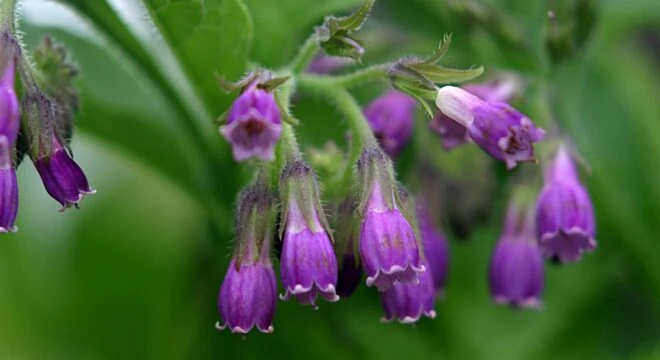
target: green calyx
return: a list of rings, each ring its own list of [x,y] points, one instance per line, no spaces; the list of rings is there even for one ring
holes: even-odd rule
[[[395,179],[393,166],[390,158],[379,147],[367,147],[362,153],[357,163],[357,172],[358,204],[357,211],[361,218],[366,214],[367,208],[371,199],[372,193],[377,186],[385,204],[389,209],[393,209],[397,207],[396,200],[397,194],[396,192],[397,184]]]
[[[360,29],[367,18],[376,0],[366,0],[364,4],[349,16],[341,17],[337,17],[333,16],[327,17],[322,25],[316,28],[316,36],[320,46],[329,55],[334,56],[347,57],[359,61],[364,52],[364,49],[362,41],[351,36],[351,33]]]
[[[261,183],[258,183],[247,187],[239,194],[238,207],[235,223],[235,238],[236,244],[235,249],[236,265],[237,267],[244,262],[253,263],[265,252],[269,251],[270,240],[276,215],[275,211],[274,197],[266,185]]]

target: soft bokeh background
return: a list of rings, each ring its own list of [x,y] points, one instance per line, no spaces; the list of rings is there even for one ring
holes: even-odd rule
[[[446,62],[463,67],[475,64],[520,71],[534,81],[545,78],[551,90],[551,113],[572,136],[591,169],[588,185],[596,206],[599,249],[576,265],[547,267],[546,308],[539,312],[518,312],[493,305],[488,298],[485,277],[489,255],[498,234],[503,191],[496,192],[488,217],[469,227],[468,239],[459,240],[446,217],[439,219],[451,241],[452,263],[447,298],[437,303],[438,318],[409,326],[380,323],[381,309],[375,290],[361,287],[353,298],[333,304],[321,303],[318,311],[292,303],[279,303],[272,335],[251,334],[245,338],[214,330],[216,294],[228,262],[234,194],[249,175],[234,164],[211,119],[226,109],[231,98],[216,89],[213,70],[235,79],[244,69],[248,58],[274,68],[285,63],[323,15],[351,10],[360,0],[245,0],[247,13],[239,0],[148,0],[152,14],[136,0],[63,0],[59,3],[41,0],[26,0],[21,25],[29,49],[47,32],[70,47],[82,70],[80,82],[83,107],[77,118],[78,131],[73,145],[77,161],[83,166],[98,194],[85,200],[80,211],[55,212],[56,203],[48,198],[31,163],[19,168],[20,196],[19,233],[0,238],[0,359],[174,359],[287,357],[291,358],[612,359],[660,359],[660,60],[660,2],[655,0],[593,1],[598,18],[582,50],[551,68],[541,65],[547,6],[571,6],[571,1],[453,0],[379,0],[364,36],[368,38],[366,64],[410,53],[428,53],[446,31],[454,33],[454,43]],[[304,145],[321,145],[329,136],[341,142],[345,124],[329,106],[303,96],[294,111],[303,124],[299,129]],[[214,155],[200,156],[183,123],[188,121],[203,129]],[[474,148],[447,155],[436,145],[423,151],[442,166],[451,156],[489,160]],[[531,113],[541,112],[534,89],[518,105]],[[401,176],[412,182],[405,159],[416,158],[411,146],[400,165]],[[363,102],[381,89],[367,86],[357,92]],[[160,29],[167,29],[162,36],[150,22],[153,14]],[[215,199],[213,216],[209,218],[209,196]],[[562,13],[560,23],[572,19]]]

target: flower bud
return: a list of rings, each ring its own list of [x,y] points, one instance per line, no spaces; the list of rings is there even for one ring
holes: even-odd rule
[[[492,256],[490,265],[489,280],[491,296],[496,303],[508,304],[516,308],[536,308],[541,306],[540,296],[543,288],[543,261],[534,236],[533,218],[532,213],[522,214],[515,205],[511,205],[508,212],[503,233],[498,242]]]
[[[283,300],[287,300],[294,295],[300,303],[315,306],[317,295],[321,295],[325,300],[333,302],[339,299],[336,293],[337,275],[337,264],[324,212],[320,204],[318,187],[315,173],[307,164],[300,160],[294,160],[287,165],[282,174],[280,184],[281,193],[279,198],[283,202],[281,229],[283,241],[281,260],[281,277],[286,292],[280,296]]]
[[[534,126],[530,119],[506,103],[484,101],[464,90],[453,86],[446,86],[438,90],[436,104],[442,113],[467,128],[468,134],[473,141],[493,157],[506,163],[508,169],[513,169],[518,162],[535,161],[533,143],[539,142],[544,137],[545,131]]]
[[[386,315],[380,320],[383,322],[389,322],[396,319],[401,323],[413,323],[419,320],[422,315],[431,318],[435,318],[436,314],[434,309],[435,301],[435,293],[432,276],[430,271],[425,271],[419,275],[419,283],[414,284],[410,283],[397,283],[388,289],[380,293],[381,302]]]
[[[432,275],[433,283],[436,292],[440,295],[444,294],[445,286],[449,270],[449,246],[443,234],[436,229],[431,218],[426,209],[418,205],[417,210],[418,222],[424,250],[424,254],[430,271]]]
[[[69,153],[61,144],[57,138],[53,135],[51,148],[52,154],[44,154],[35,160],[34,164],[43,182],[45,188],[51,197],[58,201],[62,206],[60,212],[72,206],[78,206],[79,202],[83,199],[84,195],[93,194],[97,192],[89,186],[87,179],[83,171],[71,157]]]
[[[374,134],[382,147],[388,155],[392,157],[398,154],[411,137],[414,125],[414,114],[416,102],[413,98],[398,91],[391,90],[370,103],[364,110],[364,114]]]
[[[408,283],[418,283],[418,273],[425,271],[416,236],[411,225],[402,212],[392,168],[391,161],[381,150],[372,148],[364,151],[358,162],[358,170],[360,190],[360,203],[359,212],[362,217],[359,246],[360,254],[364,268],[368,276],[366,282],[368,286],[376,286],[379,291],[385,291],[397,282]]]
[[[557,152],[554,159],[545,169],[545,183],[537,202],[537,235],[541,252],[545,257],[554,258],[562,262],[570,262],[577,261],[582,257],[582,253],[594,250],[596,246],[595,235],[595,222],[592,204],[586,189],[581,185],[569,151],[566,146],[562,145]]]
[[[221,330],[227,327],[234,333],[247,333],[256,325],[257,329],[262,332],[269,333],[273,331],[272,321],[276,307],[277,289],[275,275],[270,259],[270,241],[273,231],[273,207],[272,198],[267,189],[261,185],[255,185],[243,191],[241,195],[236,221],[236,249],[222,284],[218,298],[218,309],[223,321],[216,323],[216,328]]]
[[[258,86],[258,81],[256,80],[248,84],[241,94],[234,102],[228,112],[226,125],[220,126],[220,132],[231,145],[234,159],[239,162],[254,157],[264,160],[270,161],[274,159],[274,148],[282,130],[282,120],[280,110],[272,93]]]

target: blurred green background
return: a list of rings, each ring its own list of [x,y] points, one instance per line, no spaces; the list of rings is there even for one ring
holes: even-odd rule
[[[244,338],[215,330],[216,295],[228,262],[234,195],[250,174],[231,160],[228,149],[211,120],[225,110],[232,98],[216,89],[214,72],[236,79],[251,60],[272,67],[282,66],[325,14],[349,12],[360,0],[146,0],[146,8],[137,0],[27,0],[21,25],[29,50],[47,32],[68,46],[81,68],[80,86],[83,103],[72,148],[98,194],[84,200],[80,211],[56,212],[56,203],[47,196],[32,165],[25,162],[18,171],[21,200],[17,234],[3,235],[0,244],[0,359],[174,359],[282,357],[308,359],[356,358],[535,359],[660,359],[660,59],[660,2],[656,0],[593,1],[596,20],[590,28],[589,12],[573,15],[574,1],[458,0],[379,0],[363,34],[367,41],[366,65],[411,53],[428,54],[445,32],[452,32],[455,40],[445,63],[461,67],[482,63],[487,67],[519,71],[530,79],[531,91],[517,105],[531,114],[552,115],[573,138],[592,170],[587,183],[596,207],[599,248],[577,265],[547,266],[545,308],[540,312],[514,311],[490,303],[485,278],[490,252],[498,235],[503,191],[496,192],[489,219],[471,227],[469,239],[460,241],[448,226],[444,227],[451,244],[451,271],[446,298],[437,302],[437,319],[423,319],[413,326],[380,323],[381,307],[375,290],[361,287],[353,297],[333,304],[321,303],[318,312],[295,303],[278,303],[273,335],[251,334]],[[302,144],[321,146],[329,137],[342,143],[345,126],[339,115],[326,105],[302,94],[295,107]],[[577,37],[587,34],[584,44],[573,54],[551,66],[544,39],[567,24],[575,25]],[[402,178],[411,179],[406,163],[422,150],[439,164],[464,157],[488,158],[473,148],[446,155],[436,142],[429,150],[418,144],[407,151],[399,169]],[[383,89],[374,85],[358,89],[357,96],[363,103]],[[549,88],[550,108],[538,103],[538,83]],[[547,8],[557,9],[557,30],[547,20]],[[204,139],[190,138],[190,123],[203,131]]]

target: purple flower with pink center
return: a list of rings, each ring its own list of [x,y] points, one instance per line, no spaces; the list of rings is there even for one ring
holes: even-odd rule
[[[274,148],[280,136],[282,129],[282,121],[280,111],[273,94],[265,89],[260,88],[256,82],[251,82],[234,102],[228,112],[226,124],[220,127],[220,133],[231,145],[234,158],[238,162],[253,158],[270,161],[274,160]]]

